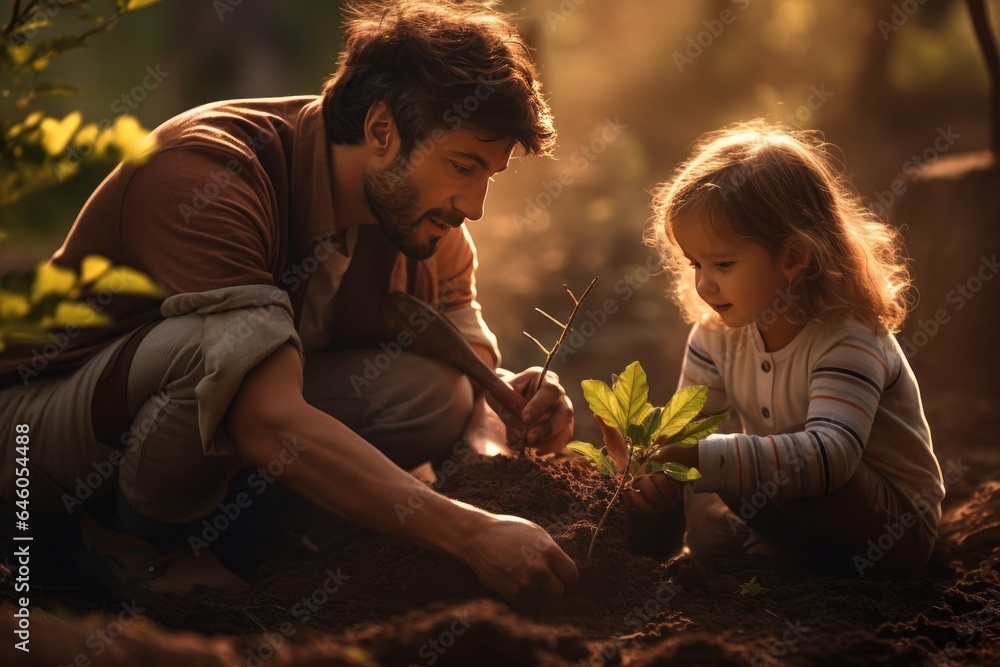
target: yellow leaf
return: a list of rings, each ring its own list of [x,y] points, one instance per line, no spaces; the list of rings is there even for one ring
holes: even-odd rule
[[[88,149],[95,145],[100,134],[98,125],[95,123],[88,123],[79,130],[73,140],[74,147],[79,148],[87,147]]]
[[[155,150],[155,141],[149,137],[149,131],[141,126],[139,122],[133,115],[123,115],[117,119],[114,125],[109,131],[111,142],[123,153],[123,160],[130,162],[144,162]]]
[[[74,111],[66,116],[62,121],[52,118],[45,118],[41,123],[40,128],[42,132],[42,145],[49,156],[58,156],[64,151],[70,140],[79,127],[82,121],[82,114],[78,111]]]
[[[77,282],[77,276],[75,271],[44,262],[37,267],[32,290],[31,302],[37,302],[46,296],[53,294],[64,296],[72,290]]]
[[[108,259],[99,255],[88,255],[81,261],[81,282],[85,284],[92,282],[98,278],[108,270],[112,266],[112,262]]]
[[[126,294],[153,297],[162,297],[163,293],[161,288],[147,275],[130,267],[116,266],[101,276],[93,285],[92,289],[98,291],[107,291],[117,294]]]
[[[26,296],[21,294],[5,291],[0,291],[0,320],[6,320],[20,318],[24,317],[30,310],[30,303]]]
[[[43,318],[42,324],[46,329],[73,326],[81,328],[104,326],[110,325],[113,321],[111,318],[98,312],[87,303],[64,300],[57,305],[54,316]]]
[[[133,11],[156,3],[160,0],[130,0],[125,8],[129,11]]]
[[[16,46],[10,45],[7,50],[12,62],[15,67],[22,65],[33,52],[33,47],[29,44],[22,44],[24,45]]]

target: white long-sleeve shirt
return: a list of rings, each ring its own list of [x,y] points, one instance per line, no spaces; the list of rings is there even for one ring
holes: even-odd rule
[[[862,458],[918,508],[918,516],[936,536],[945,489],[915,377],[894,336],[876,334],[860,323],[851,321],[829,326],[810,321],[787,347],[768,353],[755,324],[716,333],[695,325],[689,337],[679,387],[700,383],[710,389],[704,412],[711,415],[732,408],[742,421],[743,434],[715,434],[699,443],[699,469],[703,477],[694,483],[694,491],[746,497],[763,488],[776,489],[782,500],[830,493],[848,481]]]

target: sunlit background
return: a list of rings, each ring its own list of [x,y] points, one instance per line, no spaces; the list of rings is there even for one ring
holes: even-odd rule
[[[900,0],[539,0],[506,2],[535,52],[560,136],[555,160],[520,159],[492,185],[485,218],[470,225],[480,251],[479,289],[487,320],[499,337],[508,368],[540,364],[543,355],[520,333],[523,329],[550,341],[558,331],[532,309],[537,305],[563,317],[571,307],[562,284],[579,293],[594,275],[600,277],[565,356],[553,365],[580,406],[579,379],[609,376],[637,358],[650,372],[653,402],[666,400],[675,384],[687,329],[664,294],[667,285],[641,241],[652,186],[667,177],[699,134],[738,121],[766,115],[819,131],[840,148],[853,184],[894,224],[904,227],[922,300],[902,336],[919,343],[920,324],[944,308],[950,319],[915,349],[910,358],[923,383],[932,425],[953,438],[986,433],[987,419],[996,407],[996,352],[986,347],[995,327],[1000,280],[988,281],[959,309],[948,296],[957,285],[966,283],[998,248],[996,191],[975,164],[989,144],[988,78],[964,2]],[[55,116],[80,108],[88,121],[114,117],[127,109],[149,128],[194,105],[227,98],[315,93],[333,67],[341,40],[340,3],[317,0],[166,0],[125,17],[114,30],[54,64],[49,77],[74,82],[85,94],[53,101],[48,108]],[[10,236],[0,251],[4,269],[31,264],[55,250],[88,195],[111,168],[108,164],[0,213]],[[940,168],[968,157],[941,180],[916,179],[912,156]],[[591,420],[580,418],[578,436],[594,437]],[[950,137],[943,152],[933,147],[940,136]],[[150,72],[158,72],[155,86],[142,87]],[[598,314],[610,299],[614,314]]]

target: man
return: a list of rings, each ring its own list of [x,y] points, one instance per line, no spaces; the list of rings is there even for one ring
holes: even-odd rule
[[[484,361],[495,367],[500,355],[475,303],[475,251],[463,221],[480,219],[491,177],[505,169],[514,149],[546,155],[555,141],[550,116],[525,47],[504,18],[472,3],[392,1],[360,9],[348,25],[346,46],[322,96],[236,101],[199,107],[154,130],[158,151],[145,165],[120,165],[93,194],[52,262],[73,268],[94,253],[148,273],[167,293],[163,303],[112,294],[102,302],[116,323],[105,330],[72,331],[42,373],[25,352],[10,351],[0,369],[11,386],[0,393],[1,423],[31,427],[33,502],[72,513],[112,494],[116,502],[103,523],[86,522],[84,542],[120,580],[138,581],[151,591],[176,590],[194,582],[234,587],[240,582],[223,574],[203,575],[211,554],[191,546],[201,521],[218,509],[234,471],[247,465],[336,516],[450,554],[465,563],[492,589],[508,598],[538,590],[558,596],[577,576],[576,566],[539,526],[515,517],[494,515],[432,492],[404,470],[488,438],[497,416],[469,380],[441,364],[408,352],[382,323],[381,302],[389,290],[402,289],[443,309]],[[527,442],[543,453],[563,449],[573,429],[572,408],[560,385],[549,380],[532,395],[537,369],[509,379],[530,401],[520,417]],[[4,449],[3,497],[13,502],[13,428]],[[542,557],[524,559],[524,545]],[[420,508],[401,513],[417,496]]]

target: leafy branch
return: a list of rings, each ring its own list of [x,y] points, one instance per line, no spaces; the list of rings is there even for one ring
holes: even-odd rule
[[[4,349],[6,342],[44,342],[48,331],[59,328],[82,329],[107,326],[113,321],[85,299],[103,292],[157,298],[163,297],[162,289],[145,274],[127,266],[115,265],[107,258],[91,254],[82,260],[80,272],[45,262],[40,263],[34,271],[22,273],[8,273],[0,277],[0,352]]]
[[[574,441],[566,447],[583,456],[604,475],[616,480],[615,491],[594,532],[588,552],[590,558],[598,535],[623,489],[646,476],[663,473],[678,481],[685,482],[701,478],[699,471],[676,462],[661,462],[657,460],[668,446],[692,447],[722,426],[728,418],[728,413],[697,418],[707,401],[708,389],[700,385],[688,386],[677,392],[664,407],[655,407],[648,402],[648,385],[646,373],[637,361],[628,365],[621,375],[613,377],[612,387],[599,380],[583,380],[582,385],[584,396],[591,410],[608,427],[615,430],[620,437],[599,448],[589,443]]]
[[[77,174],[84,163],[104,160],[116,162],[120,160],[140,161],[149,156],[153,146],[145,140],[148,134],[133,116],[126,114],[104,119],[99,123],[84,123],[82,113],[74,111],[60,119],[30,108],[41,98],[79,95],[80,91],[72,85],[43,79],[44,73],[55,59],[69,51],[87,46],[89,37],[108,30],[126,14],[156,2],[158,0],[116,0],[106,16],[87,16],[88,0],[56,0],[44,3],[34,0],[23,4],[15,0],[9,19],[0,31],[0,142],[0,207],[12,204],[26,196],[52,187]],[[89,27],[74,33],[50,33],[56,14],[75,11],[78,18],[89,23]]]

